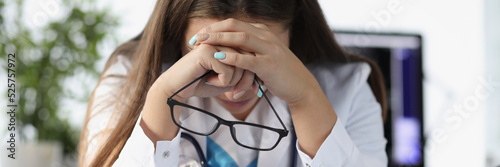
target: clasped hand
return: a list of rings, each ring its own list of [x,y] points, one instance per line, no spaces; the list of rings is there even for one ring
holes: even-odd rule
[[[160,77],[160,79],[164,78],[163,83],[169,85],[166,93],[171,94],[209,70],[213,70],[216,74],[208,77],[200,82],[178,94],[180,100],[184,100],[192,96],[208,97],[213,96],[227,92],[231,92],[235,95],[243,91],[253,90],[256,94],[258,89],[253,82],[254,77],[257,76],[267,89],[274,95],[285,101],[290,105],[298,103],[301,99],[306,98],[310,90],[316,90],[320,89],[314,77],[303,64],[288,47],[289,35],[287,29],[283,29],[282,33],[278,32],[274,32],[267,26],[263,24],[249,23],[233,19],[227,19],[202,28],[195,37],[196,41],[193,45],[194,49],[185,55]],[[176,78],[174,81],[167,78]]]

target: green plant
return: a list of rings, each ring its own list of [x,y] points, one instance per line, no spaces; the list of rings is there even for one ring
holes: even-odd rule
[[[97,79],[99,75],[96,64],[100,58],[98,46],[103,42],[111,40],[115,44],[115,37],[112,32],[118,25],[117,18],[110,16],[109,10],[96,8],[96,1],[73,1],[65,0],[57,2],[58,6],[66,17],[59,20],[49,19],[48,24],[30,29],[23,20],[24,13],[22,7],[26,2],[22,0],[13,0],[14,4],[8,4],[8,7],[17,9],[16,14],[4,15],[7,5],[4,1],[0,1],[0,47],[2,71],[6,69],[7,54],[16,52],[16,91],[18,98],[18,110],[16,114],[17,123],[16,128],[22,133],[23,127],[29,126],[35,128],[37,132],[36,141],[56,141],[62,143],[64,155],[69,155],[76,152],[80,130],[70,126],[68,120],[57,117],[61,107],[60,101],[65,98],[82,99],[89,100],[92,85],[85,89],[85,97],[76,97],[69,91],[65,91],[64,80],[72,77],[80,73],[86,73]],[[7,20],[13,21],[6,24]]]

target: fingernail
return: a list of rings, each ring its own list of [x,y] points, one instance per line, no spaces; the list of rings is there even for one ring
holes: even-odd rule
[[[226,54],[221,52],[217,52],[214,54],[214,58],[219,59],[225,59],[226,58]]]
[[[196,38],[198,34],[196,34],[190,39],[189,43],[190,45],[194,45],[196,43],[197,39]]]
[[[264,93],[260,90],[262,89],[263,91],[263,86],[262,85],[258,86],[260,87],[258,91],[258,97],[261,98],[263,94]]]
[[[209,34],[203,33],[204,34],[199,34],[196,38],[197,41],[201,42],[207,40],[209,38]]]
[[[211,84],[206,81],[205,84],[209,85],[213,85]]]
[[[233,99],[238,99],[243,96],[246,91],[241,91],[237,93],[233,96]]]

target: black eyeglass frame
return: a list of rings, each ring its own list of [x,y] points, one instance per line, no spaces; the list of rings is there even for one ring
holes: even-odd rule
[[[281,124],[284,129],[279,129],[257,124],[253,123],[238,121],[228,121],[221,118],[214,114],[199,108],[185,104],[173,99],[173,97],[183,90],[201,79],[214,71],[209,71],[197,78],[182,88],[180,89],[167,99],[167,104],[169,105],[172,119],[175,125],[182,129],[187,131],[198,135],[207,136],[212,134],[219,128],[221,124],[230,127],[231,136],[236,143],[241,146],[250,149],[262,151],[267,151],[272,150],[278,145],[282,138],[287,136],[289,132],[268,98],[265,93],[263,95]],[[238,141],[235,134],[236,133],[234,127],[235,124],[240,124],[244,125],[253,126],[265,129],[276,132],[280,135],[277,141],[272,147],[268,148],[261,148],[251,147],[243,144]],[[174,111],[174,106],[176,105],[196,110],[213,117],[218,121],[216,126],[212,130],[207,133],[200,133],[186,128],[181,125],[175,120]],[[257,85],[258,89],[262,92],[264,92],[262,89],[256,78],[254,78],[254,81]]]

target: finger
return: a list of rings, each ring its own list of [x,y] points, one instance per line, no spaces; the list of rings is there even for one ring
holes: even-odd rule
[[[244,95],[248,91],[253,89],[252,86],[255,75],[254,73],[247,70],[244,70],[244,73],[241,79],[235,87],[234,86],[233,93],[233,99],[238,99]]]
[[[255,77],[255,73],[252,72],[247,70],[244,70],[244,73],[241,79],[235,87],[235,88],[233,91],[233,99],[235,95],[239,93],[241,94],[237,96],[241,96],[242,92],[245,91],[252,90],[252,86],[254,77]],[[238,50],[239,53],[244,55],[255,56],[254,53],[249,52],[242,50]],[[237,99],[236,97],[235,99]]]
[[[204,54],[199,56],[202,56],[202,58],[199,62],[201,66],[207,70],[212,70],[217,74],[208,77],[208,83],[214,86],[222,87],[226,87],[229,84],[234,73],[234,67],[223,63],[222,63],[213,57],[219,53],[213,46],[207,45],[200,45],[200,53]]]
[[[198,33],[199,34],[207,33],[220,32],[247,32],[253,35],[258,36],[262,34],[262,32],[261,34],[262,29],[260,29],[255,26],[253,26],[249,23],[237,20],[233,18],[229,18],[229,19],[214,23],[201,29]]]
[[[221,67],[225,69],[223,70],[228,72],[217,72],[216,68],[219,68],[215,66],[214,67],[214,72],[218,73],[217,74],[208,76],[205,82],[206,85],[220,87],[228,87],[230,82],[231,82],[231,79],[234,72],[234,67],[231,66]],[[225,70],[226,67],[231,69]]]
[[[254,84],[252,85],[253,91],[259,98],[262,97],[263,93],[266,91],[266,87],[265,87],[263,82],[255,78],[253,81]]]
[[[232,77],[231,80],[227,86],[235,86],[240,80],[243,75],[244,71],[244,69],[238,68],[234,68],[234,72]],[[241,52],[236,50],[232,48],[219,46],[214,47],[220,52],[227,53],[241,53]]]
[[[245,70],[241,68],[236,68],[236,66],[233,74],[233,77],[231,79],[231,81],[230,81],[228,86],[235,86],[241,79],[243,75]]]
[[[225,92],[233,91],[234,87],[218,87],[211,85],[202,84],[198,84],[198,88],[197,89],[202,91],[198,91],[196,92],[198,93],[193,96],[202,97],[207,97],[215,95],[223,94]]]
[[[204,33],[197,36],[202,44],[219,45],[239,48],[249,52],[263,53],[267,50],[270,50],[269,46],[273,46],[267,41],[259,38],[249,33],[245,32],[215,32],[211,33]]]
[[[255,77],[255,73],[252,72],[247,70],[244,70],[244,73],[240,81],[236,86],[235,84],[235,88],[233,91],[233,95],[235,95],[239,93],[241,94],[242,91],[245,91],[252,90],[252,86],[254,77]],[[254,53],[249,52],[242,50],[238,50],[239,53],[244,55],[255,56]],[[233,97],[234,99],[234,96]]]
[[[248,70],[254,73],[259,74],[263,69],[258,67],[260,62],[263,57],[259,58],[253,54],[248,55],[250,54],[231,53],[226,53],[226,55],[224,59],[219,59],[217,60],[225,64]],[[261,66],[263,65],[262,63]]]

